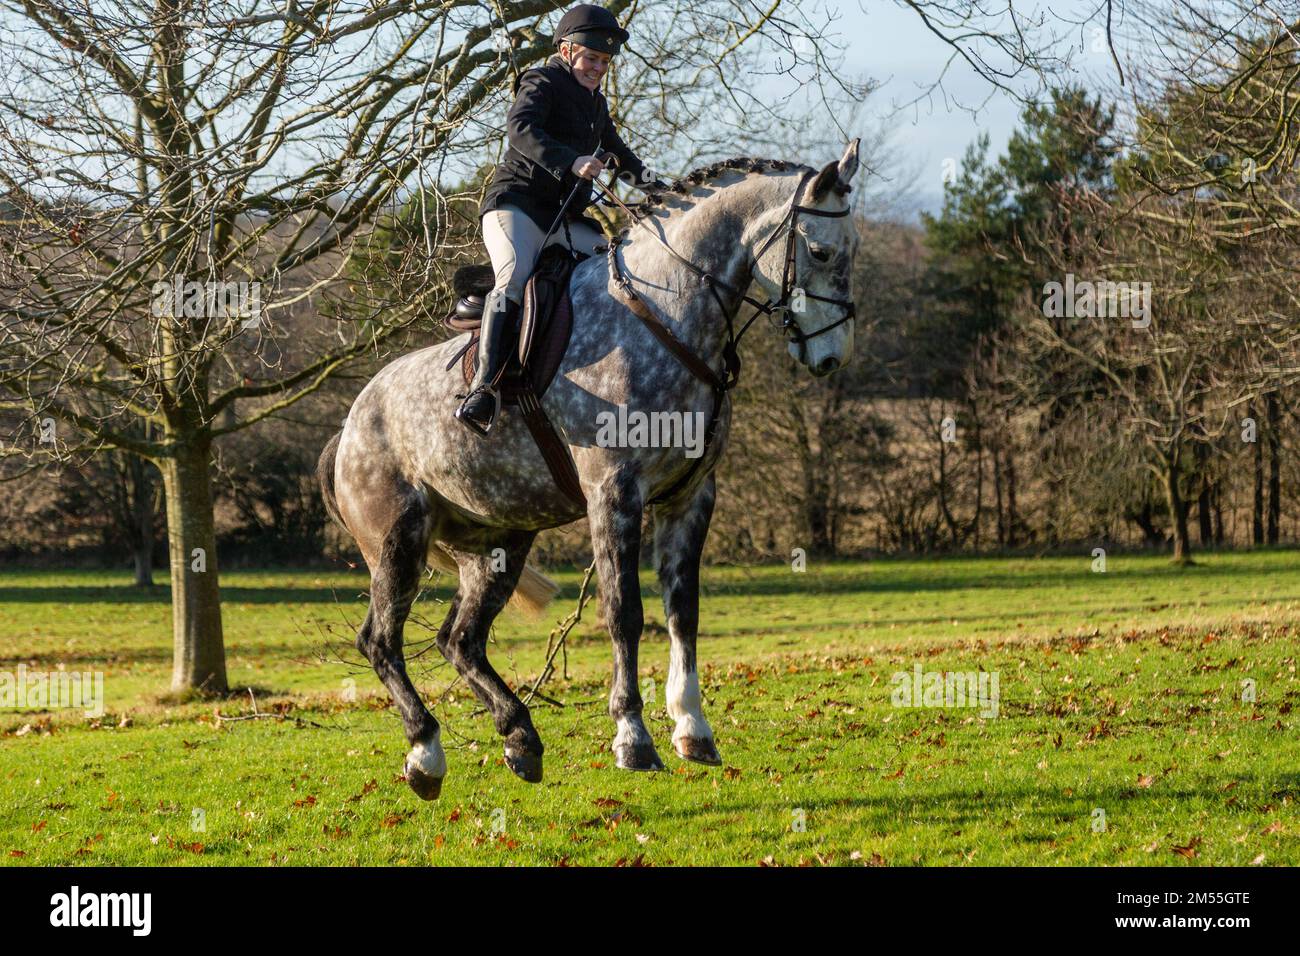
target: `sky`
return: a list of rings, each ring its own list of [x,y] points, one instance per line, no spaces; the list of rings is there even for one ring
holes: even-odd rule
[[[945,163],[950,171],[981,132],[989,133],[993,154],[1001,152],[1015,127],[1022,105],[1014,97],[997,89],[962,62],[950,65],[941,90],[925,91],[941,76],[953,50],[928,30],[919,15],[900,0],[785,0],[787,10],[794,6],[818,23],[828,15],[837,18],[832,30],[845,46],[842,70],[856,78],[869,78],[881,84],[866,103],[864,126],[885,122],[893,132],[890,145],[894,159],[880,170],[901,196],[898,212],[913,218],[919,210],[936,211],[942,203]],[[1032,19],[1034,10],[1042,12],[1060,38],[1059,53],[1072,49],[1076,67],[1073,77],[1088,82],[1089,76],[1113,77],[1113,67],[1104,46],[1098,46],[1093,26],[1073,26],[1065,20],[1094,12],[1102,0],[970,0],[995,10],[1008,2]],[[776,98],[790,93],[794,82],[785,77],[770,79]],[[756,10],[767,10],[770,0],[748,0]],[[941,0],[957,7],[966,0]],[[803,161],[812,162],[821,158],[810,156]],[[848,132],[869,134],[867,129]]]
[[[932,212],[941,205],[945,159],[959,163],[966,149],[982,132],[989,134],[992,154],[1001,153],[1016,126],[1021,106],[1013,97],[999,90],[964,64],[954,64],[943,81],[948,101],[939,91],[908,107],[942,72],[952,50],[928,30],[917,13],[890,0],[827,0],[842,17],[837,26],[846,43],[845,71],[870,77],[882,84],[867,103],[870,116],[891,121],[899,186],[909,188],[915,206]],[[1038,9],[1048,16],[1062,38],[1056,49],[1063,55],[1071,47],[1074,64],[1069,75],[1093,89],[1096,79],[1113,76],[1113,64],[1092,25],[1080,27],[1063,20],[1097,5],[1068,1],[1034,5],[1014,0],[1015,9],[1023,13]]]
[[[869,97],[862,122],[867,128],[846,132],[870,140],[870,127],[883,123],[891,130],[890,161],[879,170],[900,195],[895,214],[913,220],[920,211],[935,212],[941,207],[945,174],[951,176],[969,146],[981,133],[989,134],[991,155],[1001,153],[1015,128],[1024,104],[954,57],[954,49],[929,30],[920,15],[901,0],[784,0],[779,14],[792,21],[801,14],[814,24],[834,20],[826,30],[843,48],[842,72],[856,80],[868,79],[880,85]],[[999,13],[1009,2],[1027,27],[1037,27],[1040,36],[1054,36],[1053,53],[1072,62],[1062,76],[1096,89],[1096,79],[1113,80],[1114,69],[1101,27],[1103,20],[1088,21],[1102,8],[1105,0],[929,0],[957,8],[969,2]],[[788,61],[788,53],[772,51],[774,73],[759,82],[758,89],[776,101],[797,96],[798,81],[775,70],[775,59]],[[754,15],[767,10],[771,0],[745,0]],[[1034,88],[1027,76],[1015,82],[1023,94]],[[799,159],[811,163],[834,157],[804,156]],[[648,143],[650,165],[658,158]],[[941,76],[943,88],[931,89]],[[680,174],[668,158],[668,169]],[[1117,19],[1116,34],[1124,24]],[[634,43],[638,27],[633,20]],[[799,70],[806,80],[808,69]]]

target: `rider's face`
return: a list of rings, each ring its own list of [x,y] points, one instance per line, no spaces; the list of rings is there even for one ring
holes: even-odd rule
[[[608,69],[612,58],[609,54],[593,50],[576,44],[566,43],[562,50],[571,66],[573,75],[583,87],[594,91],[599,87],[601,80]]]

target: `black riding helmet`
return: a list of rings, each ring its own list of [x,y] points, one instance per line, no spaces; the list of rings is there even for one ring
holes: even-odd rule
[[[555,32],[554,39],[557,46],[563,41],[569,41],[594,50],[613,55],[619,52],[622,44],[629,40],[629,33],[621,27],[613,14],[603,7],[592,4],[577,4],[562,16]]]

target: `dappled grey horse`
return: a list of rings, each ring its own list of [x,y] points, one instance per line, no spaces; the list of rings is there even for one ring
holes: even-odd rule
[[[541,404],[568,444],[587,505],[561,492],[519,413],[508,408],[485,439],[474,436],[452,417],[463,385],[459,363],[448,361],[466,344],[463,337],[404,355],[381,370],[354,401],[342,431],[324,448],[319,471],[329,511],[354,537],[371,572],[370,604],[356,642],[398,705],[411,749],[404,764],[409,785],[424,799],[437,798],[447,768],[437,720],[426,708],[405,669],[402,630],[428,564],[456,567],[460,579],[435,643],[492,715],[510,769],[528,782],[541,780],[543,746],[526,707],[486,659],[488,628],[511,596],[539,607],[555,593],[553,584],[525,562],[537,532],[588,517],[606,626],[612,639],[614,666],[609,712],[617,727],[612,746],[618,768],[663,769],[643,716],[636,671],[643,618],[638,568],[643,513],[653,511],[655,556],[671,645],[666,696],[674,749],[684,759],[715,765],[721,762],[701,701],[696,659],[700,560],[714,505],[714,469],[729,433],[730,405],[724,396],[738,373],[736,318],[746,302],[779,321],[794,356],[820,376],[850,361],[854,331],[849,270],[857,240],[846,198],[859,161],[857,140],[821,171],[781,161],[736,159],[698,170],[641,203],[623,237],[606,254],[579,263],[570,282],[574,330],[565,358]],[[681,412],[680,421],[703,422],[706,441],[649,441],[610,426],[637,413]]]

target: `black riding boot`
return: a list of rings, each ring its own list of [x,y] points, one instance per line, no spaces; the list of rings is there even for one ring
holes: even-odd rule
[[[478,347],[478,366],[466,397],[455,414],[456,418],[477,433],[486,436],[492,425],[500,405],[498,386],[518,337],[521,306],[500,293],[494,292],[488,296],[484,304]]]

